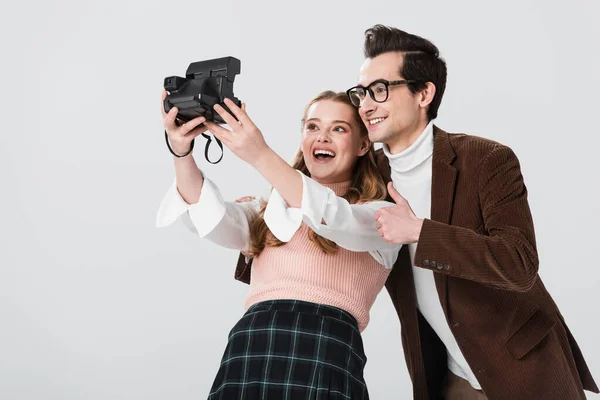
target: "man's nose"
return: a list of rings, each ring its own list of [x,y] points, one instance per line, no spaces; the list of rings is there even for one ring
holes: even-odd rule
[[[363,99],[362,100],[360,106],[359,111],[363,116],[367,116],[371,115],[375,111],[377,106],[376,105],[377,103],[371,98],[370,94],[367,93]]]

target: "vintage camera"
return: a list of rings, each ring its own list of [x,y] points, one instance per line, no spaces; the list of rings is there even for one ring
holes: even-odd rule
[[[232,100],[236,105],[241,106],[241,101],[234,96],[233,87],[235,76],[239,74],[241,69],[241,63],[239,59],[230,56],[216,59],[194,62],[188,66],[185,78],[177,76],[172,76],[164,78],[164,89],[169,93],[164,102],[164,110],[168,113],[173,106],[178,108],[177,120],[186,122],[203,115],[207,120],[220,124],[226,123],[214,110],[214,105],[219,104],[235,118],[235,116],[223,102],[226,97]],[[208,140],[205,152],[205,156],[209,162],[213,163],[208,158],[208,147],[212,139],[206,133],[201,134]],[[222,142],[215,138],[219,147],[223,150]],[[215,163],[221,161],[222,156]]]
[[[221,124],[225,123],[213,109],[214,104],[219,104],[229,112],[232,113],[223,102],[225,98],[230,98],[236,105],[241,106],[240,100],[234,97],[233,88],[235,76],[239,74],[241,65],[240,60],[234,57],[225,57],[216,59],[194,62],[189,65],[184,78],[177,76],[171,76],[164,79],[164,88],[169,94],[164,101],[165,112],[169,112],[172,107],[177,107],[179,111],[177,116],[179,120],[186,122],[196,117],[203,116],[209,121]]]

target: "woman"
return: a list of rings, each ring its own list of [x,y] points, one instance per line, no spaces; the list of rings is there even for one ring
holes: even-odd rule
[[[345,94],[326,91],[314,98],[305,109],[300,149],[291,167],[267,146],[261,133],[242,109],[226,99],[226,104],[240,122],[216,105],[215,109],[230,126],[230,130],[199,118],[179,127],[175,123],[176,110],[163,114],[172,149],[179,154],[187,153],[192,139],[207,128],[237,155],[258,170],[274,187],[268,202],[253,201],[245,203],[223,202],[216,186],[202,174],[190,156],[175,159],[176,180],[161,205],[158,216],[158,226],[168,225],[180,216],[184,216],[192,229],[201,236],[223,246],[247,252],[254,260],[245,314],[231,331],[221,364],[208,399],[343,399],[368,399],[368,394],[362,373],[366,362],[361,335],[369,320],[369,311],[392,268],[400,246],[382,241],[372,217],[376,210],[394,204],[382,201],[386,196],[385,186],[374,163],[374,153],[357,111]]]

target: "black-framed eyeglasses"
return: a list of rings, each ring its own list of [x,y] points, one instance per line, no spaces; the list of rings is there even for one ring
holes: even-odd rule
[[[414,80],[401,80],[389,81],[382,79],[376,80],[366,87],[358,85],[347,90],[346,92],[353,105],[358,108],[364,99],[367,92],[368,92],[374,101],[380,103],[385,102],[388,98],[388,87],[396,85],[414,83],[418,81]]]

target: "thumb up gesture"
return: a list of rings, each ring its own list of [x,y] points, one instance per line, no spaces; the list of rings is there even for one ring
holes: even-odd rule
[[[381,208],[375,212],[373,217],[376,223],[379,234],[385,242],[398,244],[408,244],[418,242],[419,237],[423,223],[422,219],[417,218],[406,199],[399,194],[390,181],[387,186],[389,194],[397,205],[394,206]]]

